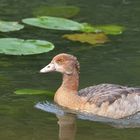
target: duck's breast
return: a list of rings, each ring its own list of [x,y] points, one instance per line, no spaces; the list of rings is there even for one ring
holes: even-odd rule
[[[79,96],[78,95],[76,91],[71,91],[60,87],[55,94],[54,99],[55,102],[61,106],[71,109],[75,110],[79,110],[80,106],[85,103],[86,100]]]

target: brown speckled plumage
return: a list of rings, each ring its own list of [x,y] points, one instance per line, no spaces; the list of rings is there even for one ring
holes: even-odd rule
[[[91,103],[89,104],[93,104],[93,103],[100,107],[102,103],[106,102],[110,102],[108,103],[111,104],[116,100],[119,98],[121,98],[122,95],[127,96],[129,94],[136,94],[140,95],[140,88],[133,88],[119,85],[111,84],[98,84],[100,85],[91,86],[80,90],[78,93],[79,96],[82,96],[87,98],[87,102]]]

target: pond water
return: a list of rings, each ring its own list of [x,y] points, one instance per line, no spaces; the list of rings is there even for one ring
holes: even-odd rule
[[[133,124],[131,128],[117,128],[105,122],[92,121],[78,118],[72,114],[58,115],[40,110],[34,107],[38,102],[42,101],[49,100],[46,95],[15,95],[14,92],[17,89],[25,88],[42,89],[46,89],[54,92],[59,86],[61,82],[61,74],[56,73],[52,73],[45,75],[39,74],[39,70],[47,64],[49,63],[52,57],[59,53],[66,52],[77,56],[81,64],[80,83],[80,89],[94,84],[105,83],[113,83],[131,86],[139,86],[140,84],[140,38],[140,20],[139,16],[140,10],[140,0],[76,0],[29,0],[0,0],[0,19],[7,20],[16,20],[18,21],[24,18],[33,16],[33,12],[37,7],[45,5],[70,5],[80,7],[80,13],[71,19],[82,22],[88,22],[94,24],[116,24],[125,26],[126,30],[122,35],[116,36],[110,36],[112,42],[96,47],[94,47],[88,44],[84,44],[76,42],[72,42],[64,39],[60,36],[69,32],[59,31],[54,31],[41,29],[29,26],[22,30],[17,32],[5,33],[0,33],[0,37],[16,37],[28,39],[45,39],[54,43],[56,47],[53,51],[44,54],[28,56],[12,56],[0,55],[0,140],[54,140],[58,139],[65,140],[118,140],[139,140],[140,136],[140,128],[134,128]]]

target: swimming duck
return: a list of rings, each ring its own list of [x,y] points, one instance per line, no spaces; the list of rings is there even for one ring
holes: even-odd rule
[[[56,55],[49,64],[39,71],[42,73],[45,73],[54,71],[59,72],[63,74],[63,80],[61,85],[56,92],[54,97],[54,101],[59,105],[70,109],[75,110],[82,112],[90,113],[101,116],[117,119],[126,117],[134,114],[140,111],[140,88],[136,88],[124,86],[113,84],[101,84],[93,86],[90,86],[79,91],[78,92],[79,80],[79,74],[80,66],[78,61],[76,57],[72,55],[64,53],[63,53]]]

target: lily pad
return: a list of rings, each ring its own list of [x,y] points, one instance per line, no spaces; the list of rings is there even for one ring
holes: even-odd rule
[[[123,30],[124,32],[124,27],[116,25],[105,25],[103,26],[95,26],[96,28],[102,31],[107,34],[115,35],[122,34]]]
[[[24,28],[24,25],[22,25],[17,22],[1,21],[0,22],[0,30],[1,32],[5,32],[16,31]]]
[[[114,35],[121,34],[123,32],[124,28],[122,26],[114,25],[108,25],[100,26],[94,25],[90,25],[86,23],[79,23],[75,21],[63,18],[56,17],[44,16],[43,17],[33,18],[27,18],[22,20],[23,23],[34,26],[47,29],[64,30],[79,31],[89,33],[98,33],[102,32],[106,34],[110,34]]]
[[[22,20],[22,22],[27,24],[30,25],[43,28],[48,29],[63,30],[67,30],[78,31],[82,30],[83,26],[83,25],[77,22],[63,18],[54,17],[44,16],[43,17],[35,18],[27,18]]]
[[[26,55],[37,54],[44,53],[50,51],[54,49],[54,45],[51,43],[47,41],[39,40],[26,40],[15,38],[1,38],[0,41],[0,53],[2,53],[10,55]]]
[[[108,37],[104,34],[102,33],[92,34],[94,33],[84,33],[80,34],[67,34],[63,36],[63,37],[73,41],[78,41],[84,43],[88,43],[93,45],[97,44],[101,44],[105,43],[109,41]]]
[[[14,93],[18,95],[34,95],[45,94],[49,96],[54,96],[53,92],[45,90],[31,89],[18,89],[20,90],[16,90]]]
[[[33,15],[38,16],[50,16],[61,17],[70,18],[78,14],[80,10],[80,8],[75,6],[50,6],[46,5],[44,6],[45,5],[41,6],[35,9],[35,12],[34,10]]]
[[[117,25],[98,25],[100,26],[94,25],[90,25],[86,23],[84,23],[83,26],[82,31],[84,32],[88,32],[89,33],[93,32],[97,33],[102,32],[106,34],[116,35],[120,34],[124,31],[124,27]]]

